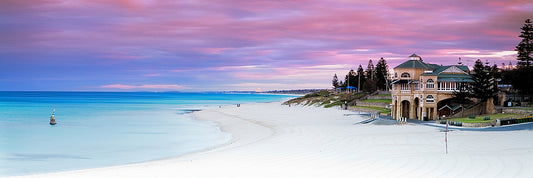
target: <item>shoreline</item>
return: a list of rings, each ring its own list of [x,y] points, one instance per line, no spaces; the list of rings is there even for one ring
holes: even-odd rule
[[[216,111],[225,108],[232,108],[237,106],[234,104],[230,104],[226,105],[222,105],[218,108],[202,109],[184,109],[191,112],[185,113],[192,115],[194,120],[211,122],[215,124],[222,132],[231,134],[231,138],[228,142],[209,148],[195,151],[181,155],[151,160],[111,166],[92,168],[67,171],[55,172],[36,174],[13,176],[7,176],[11,178],[52,177],[69,177],[73,176],[75,177],[79,176],[84,177],[84,174],[96,171],[100,171],[108,169],[122,169],[130,167],[139,166],[145,167],[146,165],[159,164],[170,161],[175,161],[199,154],[206,154],[221,149],[226,149],[251,143],[260,140],[264,137],[271,136],[273,132],[271,127],[242,118],[226,115],[222,117],[214,118],[211,117],[212,114],[223,114]],[[264,104],[279,103],[281,106],[281,103],[287,100],[285,99],[281,101],[277,101],[261,103],[249,103],[241,104],[241,106],[255,104]],[[252,136],[244,134],[241,128],[246,128],[252,129],[255,134]],[[235,134],[239,135],[237,139]],[[265,128],[269,130],[268,132]]]
[[[361,177],[388,177],[392,176],[409,177],[427,176],[432,177],[483,177],[487,176],[506,177],[527,177],[533,174],[533,170],[527,169],[527,165],[533,164],[533,128],[520,130],[484,132],[456,130],[448,133],[449,154],[444,153],[444,134],[437,128],[418,124],[400,125],[376,125],[370,124],[352,125],[365,119],[357,115],[343,115],[352,112],[339,109],[281,105],[282,101],[271,103],[255,103],[243,104],[239,107],[231,105],[194,112],[195,119],[215,122],[221,130],[232,134],[232,138],[228,143],[209,149],[161,160],[109,167],[45,174],[32,175],[23,177]]]

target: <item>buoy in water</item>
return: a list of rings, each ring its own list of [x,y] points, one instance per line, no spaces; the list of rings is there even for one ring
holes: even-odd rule
[[[50,118],[50,125],[55,125],[56,124],[55,117],[55,106],[53,112],[53,113],[51,117]]]

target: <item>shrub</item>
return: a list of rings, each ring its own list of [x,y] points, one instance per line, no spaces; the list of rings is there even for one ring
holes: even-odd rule
[[[486,116],[485,118],[484,116],[484,120],[490,120],[490,116]]]
[[[450,121],[450,125],[454,125],[455,122],[454,121]]]
[[[533,122],[533,117],[531,116],[527,116],[529,117],[524,117],[517,119],[520,120],[522,122]]]
[[[442,120],[441,119],[440,124],[446,124],[446,120]]]
[[[471,115],[467,118],[471,119],[475,119],[476,116],[475,115]]]
[[[319,96],[328,97],[330,94],[330,92],[326,90],[321,91],[317,92],[317,93]]]
[[[326,90],[322,90],[322,91],[315,92],[310,94],[305,95],[303,98],[317,97],[319,96],[328,97],[330,94],[330,92]]]
[[[454,126],[455,125],[456,126],[462,126],[462,122],[455,122]]]

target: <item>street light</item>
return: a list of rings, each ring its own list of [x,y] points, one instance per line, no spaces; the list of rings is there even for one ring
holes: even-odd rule
[[[348,75],[347,83],[347,87],[346,88],[347,92],[350,92],[349,86],[350,88],[350,82],[349,81],[351,77],[351,71],[354,69],[350,69]],[[344,66],[347,67],[346,63]]]

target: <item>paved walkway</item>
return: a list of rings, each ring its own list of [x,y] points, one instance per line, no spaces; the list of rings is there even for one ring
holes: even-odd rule
[[[529,130],[533,130],[533,121],[528,123],[517,124],[495,127],[483,127],[479,128],[463,127],[448,125],[448,129],[454,131],[452,130],[471,131],[506,131]],[[390,116],[379,116],[379,118],[372,119],[370,113],[359,111],[357,111],[352,114],[359,115],[369,118],[369,119],[356,123],[354,124],[364,124],[387,125],[394,125],[399,123],[395,120]],[[433,120],[429,121],[424,121],[413,119],[408,119],[406,124],[413,124],[426,126],[440,128],[444,130],[446,126],[445,124],[441,124],[437,123]]]

